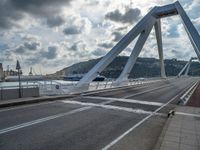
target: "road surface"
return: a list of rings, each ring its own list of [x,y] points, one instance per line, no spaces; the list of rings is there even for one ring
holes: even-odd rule
[[[108,90],[109,89],[98,92],[86,92],[74,98],[41,103],[0,109],[0,150],[56,150],[84,150],[107,149],[129,149],[133,150],[135,149],[148,150],[153,149],[161,132],[167,118],[166,115],[168,111],[174,108],[178,102],[180,96],[196,82],[198,81],[198,78],[174,78],[153,83]]]

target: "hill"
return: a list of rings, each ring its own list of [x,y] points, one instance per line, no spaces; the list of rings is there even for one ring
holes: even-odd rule
[[[131,72],[129,77],[131,78],[148,77],[155,77],[160,76],[160,69],[159,60],[154,58],[138,58]],[[83,74],[88,72],[101,58],[97,58],[99,59],[94,59],[74,64],[59,71],[55,74],[59,75],[63,74],[65,72],[66,75],[73,74]],[[129,57],[125,56],[117,56],[119,57],[115,58],[113,62],[108,66],[105,69],[101,74],[108,78],[117,78],[120,74],[124,67]],[[163,62],[165,62],[166,75],[169,76],[176,76],[184,66],[184,65],[188,62],[179,60],[173,59],[167,59]],[[190,69],[189,74],[190,75],[196,76],[200,76],[200,66],[199,62],[193,62]]]

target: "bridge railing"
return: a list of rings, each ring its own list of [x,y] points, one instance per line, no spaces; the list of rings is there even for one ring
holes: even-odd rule
[[[61,95],[70,93],[70,90],[74,88],[77,84],[77,82],[72,82],[64,83],[57,81],[47,81],[43,82],[39,82],[40,95]],[[98,90],[101,89],[105,89],[117,87],[114,85],[115,81],[114,79],[108,79],[104,81],[100,81],[92,82],[89,84],[88,91]],[[140,78],[136,79],[129,79],[128,84],[129,86],[134,85],[146,84],[154,82],[159,81],[162,79],[160,78]]]
[[[77,81],[72,81],[68,82],[60,80],[47,80],[45,81],[35,81],[23,82],[22,86],[23,88],[38,87],[39,89],[39,95],[41,96],[62,95],[70,93],[70,90],[74,88],[77,84]],[[114,85],[115,81],[114,79],[107,79],[104,81],[99,81],[91,82],[88,88],[88,91],[90,91],[102,89],[114,88],[118,86]],[[155,82],[162,79],[158,78],[139,78],[137,79],[129,79],[128,84],[130,86],[132,86],[142,84],[147,84],[153,82]],[[18,88],[18,86],[3,86],[5,87],[1,87],[1,89],[6,88]]]

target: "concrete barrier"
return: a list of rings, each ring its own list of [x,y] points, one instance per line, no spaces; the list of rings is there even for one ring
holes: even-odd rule
[[[15,99],[19,98],[19,89],[15,88],[16,89],[0,89],[0,100],[4,100]],[[22,88],[21,91],[22,98],[29,97],[38,97],[39,95],[39,88],[37,87],[30,87],[28,88]]]

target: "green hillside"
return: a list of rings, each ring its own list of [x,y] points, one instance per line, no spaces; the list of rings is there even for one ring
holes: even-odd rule
[[[130,74],[130,78],[147,77],[156,77],[160,75],[160,71],[159,60],[154,58],[138,58],[136,63],[133,68]],[[100,74],[105,76],[108,78],[117,78],[120,74],[124,67],[129,57],[125,56],[119,56]],[[73,74],[78,74],[87,73],[101,58],[97,59],[94,59],[87,61],[74,64],[71,66],[65,68],[58,72],[65,72],[66,75]],[[165,67],[167,76],[176,76],[184,66],[187,62],[174,59],[166,59],[165,62]],[[193,62],[190,69],[189,74],[190,75],[196,76],[200,76],[200,64],[197,62]]]

